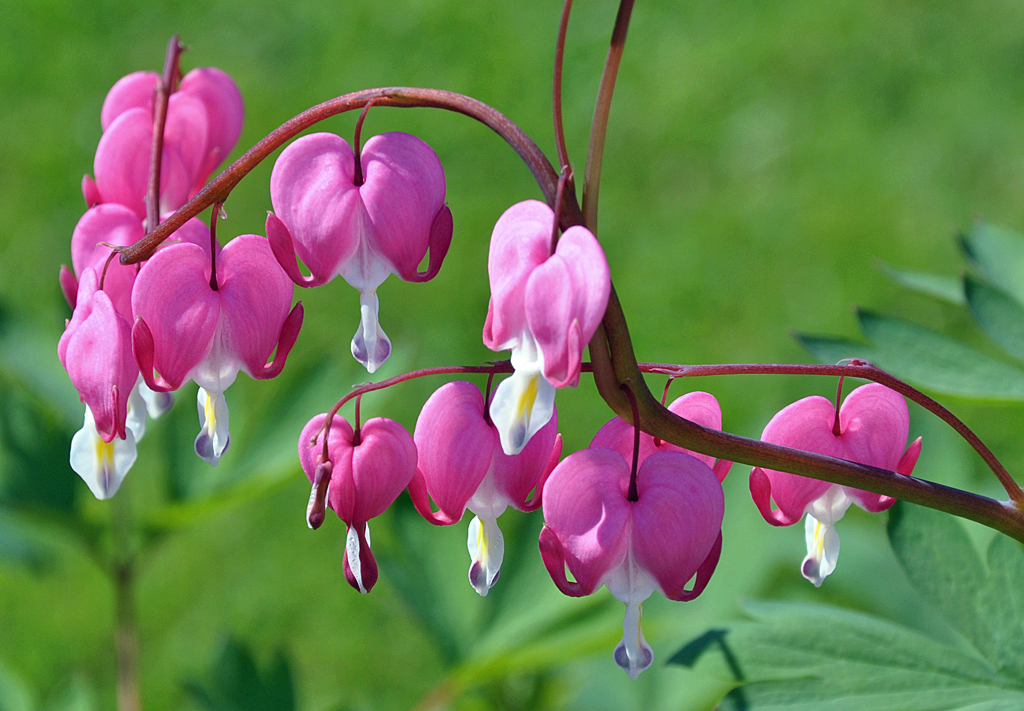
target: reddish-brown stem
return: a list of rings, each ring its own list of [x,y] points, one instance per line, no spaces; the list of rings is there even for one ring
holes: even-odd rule
[[[297,134],[324,119],[351,110],[360,109],[373,99],[376,106],[437,108],[463,114],[483,123],[497,133],[516,150],[532,173],[550,206],[554,204],[558,174],[536,144],[515,124],[497,110],[473,98],[451,92],[432,89],[391,87],[363,90],[338,97],[313,107],[292,118],[260,141],[213,180],[200,192],[154,230],[130,247],[119,248],[121,263],[134,263],[147,259],[160,243],[189,219],[216,202],[224,202],[237,183],[257,165]],[[574,195],[570,192],[562,202],[561,220],[564,227],[583,223],[582,213]]]
[[[637,402],[629,383],[624,382],[619,386],[626,394],[630,402],[633,416],[634,441],[630,481],[627,494],[627,501],[638,501],[637,474],[639,459],[640,437],[641,430],[639,424],[639,414]]]
[[[361,133],[362,127],[368,112],[376,100],[370,100],[363,108],[357,120],[354,131],[353,146],[354,172],[353,170],[353,183],[356,187],[360,186],[364,183],[364,179],[361,162]]]
[[[562,111],[562,82],[565,44],[568,24],[572,6],[572,0],[565,0],[562,12],[556,45],[553,84],[553,110],[554,134],[560,170],[564,171],[570,165],[565,138]]]
[[[572,180],[571,171],[567,166],[563,166],[562,171],[559,177],[553,210],[554,214],[550,244],[550,254],[554,255],[557,245],[560,233],[560,221],[558,218],[564,198],[568,182]]]
[[[614,27],[604,70],[601,81],[592,122],[584,177],[583,200],[582,199],[584,224],[592,233],[597,234],[597,224],[599,188],[605,141],[612,98],[618,71],[622,56],[634,0],[621,0]]]
[[[1024,492],[991,451],[969,427],[942,405],[898,378],[864,361],[854,361],[849,365],[749,364],[694,365],[682,366],[666,364],[646,363],[640,368],[645,372],[670,374],[674,377],[687,377],[748,374],[771,374],[844,376],[855,377],[880,383],[900,393],[934,414],[958,433],[981,457],[999,480],[1011,500],[1018,505],[1024,504]]]
[[[617,385],[630,379],[637,399],[642,430],[682,447],[715,457],[809,477],[866,490],[937,509],[979,522],[1024,542],[1024,511],[1010,502],[1003,502],[938,484],[865,465],[774,445],[703,427],[676,415],[660,404],[647,388],[634,354],[623,312],[613,286],[603,322],[589,345],[596,383],[602,397],[617,414],[625,419],[632,417],[630,403]],[[853,366],[765,366],[765,372],[784,372],[855,376],[875,380],[901,391],[920,404],[926,397],[886,373],[870,367]],[[651,364],[644,370],[672,375],[706,375],[738,372],[735,366],[682,367]],[[1020,488],[1007,476],[1000,477],[1008,491]],[[956,430],[971,441],[978,440],[961,424]],[[990,463],[1005,471],[993,458]]]
[[[839,437],[842,433],[840,425],[840,413],[842,396],[842,392],[844,376],[839,376],[834,408],[835,412],[834,420],[832,429],[834,436]]]
[[[99,282],[98,290],[103,290],[103,288],[107,271],[110,265],[117,253],[116,251],[111,251],[104,263]]]
[[[489,412],[491,398],[492,386],[495,373],[491,371],[488,376],[485,393],[484,402],[484,416],[485,422],[489,425],[493,424]]]
[[[210,286],[212,290],[218,291],[219,287],[218,284],[216,262],[218,242],[216,236],[216,229],[217,221],[224,203],[214,203],[210,218],[210,241],[211,267]]]
[[[153,135],[146,206],[146,229],[151,232],[159,223],[159,197],[163,141],[170,95],[176,90],[180,74],[179,59],[183,48],[177,35],[173,35],[168,43],[162,75],[156,91],[153,110]]]

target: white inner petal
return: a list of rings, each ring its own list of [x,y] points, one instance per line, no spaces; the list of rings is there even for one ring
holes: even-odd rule
[[[346,539],[346,556],[349,568],[357,582],[359,592],[364,594],[368,593],[363,584],[361,568],[360,549],[360,545],[359,538],[354,526],[349,526]],[[367,526],[365,535],[367,539],[367,545],[369,545],[369,530]]]
[[[86,407],[83,427],[73,436],[69,459],[71,467],[86,483],[94,495],[101,500],[110,498],[116,494],[125,476],[135,462],[137,455],[136,443],[132,429],[126,429],[126,438],[122,440],[116,437],[109,443],[103,441],[99,435],[90,408]]]
[[[494,518],[474,516],[469,526],[467,544],[472,562],[469,571],[469,579],[472,586],[481,596],[485,596],[498,579],[504,552],[504,538]]]
[[[509,456],[519,454],[536,432],[548,423],[554,411],[555,388],[543,377],[543,357],[532,335],[525,331],[516,347],[512,349],[511,362],[515,370],[512,376],[502,381],[496,390],[490,408],[491,419],[498,431],[502,449]]]
[[[197,393],[197,407],[200,424],[200,431],[195,440],[195,450],[198,456],[213,466],[217,465],[230,443],[228,404],[222,392],[216,391],[211,392],[200,386]]]

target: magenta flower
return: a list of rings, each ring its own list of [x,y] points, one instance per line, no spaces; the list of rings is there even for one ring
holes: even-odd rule
[[[208,251],[188,242],[159,250],[139,272],[131,301],[136,320],[132,332],[133,349],[146,384],[158,393],[176,390],[189,378],[199,384],[198,407],[201,429],[195,443],[197,455],[215,466],[230,443],[227,404],[223,394],[241,369],[255,379],[273,378],[281,372],[301,326],[303,312],[300,302],[290,311],[293,285],[277,264],[265,239],[255,235],[244,235],[229,242],[217,259],[217,289],[211,287],[211,264]],[[276,348],[274,362],[266,363]]]
[[[812,452],[910,475],[920,454],[921,438],[916,439],[908,448],[909,414],[904,397],[880,384],[872,383],[857,388],[847,396],[840,409],[838,419],[832,402],[820,396],[807,397],[788,406],[774,416],[762,433],[762,441]],[[881,512],[895,503],[893,498],[802,476],[756,467],[750,474],[750,490],[755,503],[767,522],[777,526],[793,525],[806,513],[805,529],[808,554],[801,567],[802,575],[818,587],[835,568],[840,545],[835,525],[853,502],[868,512]],[[779,508],[771,510],[772,498]],[[838,424],[840,434],[835,434],[834,427]]]
[[[384,418],[374,418],[363,424],[357,435],[347,421],[338,415],[332,419],[327,441],[328,459],[323,458],[323,441],[319,439],[327,414],[319,414],[304,427],[299,439],[298,450],[303,469],[313,485],[307,519],[311,528],[318,527],[322,521],[323,492],[326,487],[328,504],[347,525],[346,553],[343,566],[345,576],[351,586],[362,593],[370,592],[378,577],[377,564],[370,548],[368,521],[384,512],[412,480],[417,464],[417,449],[410,434],[397,422]]]
[[[521,452],[535,432],[544,426],[553,413],[555,389],[578,384],[583,351],[603,318],[610,292],[610,274],[605,256],[595,237],[583,227],[573,226],[562,235],[552,254],[551,242],[554,213],[546,204],[531,199],[510,207],[499,219],[492,233],[488,261],[491,297],[483,333],[484,344],[493,351],[510,350],[515,373],[498,386],[490,410],[506,455]]]
[[[363,182],[356,184],[354,154],[346,140],[327,132],[301,137],[286,148],[274,165],[270,187],[274,212],[267,219],[267,234],[277,260],[295,283],[306,287],[324,284],[339,275],[360,292],[360,326],[351,342],[352,355],[372,373],[390,357],[391,343],[379,325],[377,289],[392,272],[407,281],[428,281],[436,275],[450,245],[453,219],[445,201],[445,177],[439,159],[426,143],[406,133],[385,133],[369,139],[361,151]],[[296,252],[312,274],[304,278],[295,261]],[[430,256],[427,272],[419,272],[417,267],[429,250]]]
[[[637,475],[638,501],[628,501],[631,467],[618,452],[604,448],[592,448],[572,454],[557,466],[543,488],[544,525],[540,537],[540,550],[546,568],[559,590],[568,596],[588,596],[604,583],[613,596],[626,604],[623,639],[614,650],[614,660],[634,679],[653,662],[653,653],[640,628],[642,604],[656,589],[671,600],[686,601],[696,598],[706,586],[720,558],[724,497],[719,481],[707,465],[689,455],[672,451],[654,453],[646,458]],[[565,572],[566,565],[576,581],[570,583]],[[686,584],[696,575],[694,586],[687,591]]]
[[[722,415],[720,405],[714,396],[706,392],[694,391],[677,398],[667,407],[674,414],[710,429],[722,430]],[[641,432],[638,465],[654,453],[665,451],[678,451],[697,458],[713,470],[718,480],[723,482],[731,467],[732,462],[688,450]],[[592,440],[590,447],[606,447],[619,452],[628,462],[632,459],[634,438],[634,427],[616,416],[603,426]]]
[[[190,71],[182,80],[178,90],[169,99],[161,162],[160,213],[175,210],[200,190],[215,167],[227,156],[240,135],[244,114],[242,98],[233,81],[222,71],[211,67]],[[120,79],[107,95],[101,113],[103,131],[94,160],[95,183],[87,179],[83,180],[83,193],[88,205],[113,202],[127,206],[144,220],[153,131],[153,97],[159,78],[152,72],[137,72]]]
[[[114,495],[135,459],[136,440],[141,437],[145,419],[145,408],[135,388],[139,373],[131,348],[131,326],[118,312],[109,296],[97,287],[99,278],[95,269],[88,267],[83,271],[76,299],[76,308],[58,344],[58,355],[86,407],[83,428],[73,437],[69,463],[88,485],[97,498],[105,499]]]
[[[557,414],[541,429],[519,455],[509,456],[502,451],[496,429],[486,418],[484,398],[476,386],[463,380],[446,384],[433,393],[424,405],[418,418],[414,435],[419,457],[416,474],[409,487],[411,498],[418,511],[431,523],[448,525],[458,522],[467,508],[475,514],[469,527],[468,546],[471,559],[469,582],[484,597],[498,578],[504,550],[503,536],[497,525],[497,518],[510,506],[521,511],[534,511],[541,505],[541,489],[561,456],[561,438],[557,431]],[[439,505],[440,512],[433,513],[427,494]]]

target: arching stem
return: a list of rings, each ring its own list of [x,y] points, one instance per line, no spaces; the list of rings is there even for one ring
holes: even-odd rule
[[[565,46],[568,24],[572,6],[572,0],[565,0],[562,12],[556,44],[553,78],[553,104],[552,109],[554,125],[554,134],[560,170],[564,171],[570,165],[565,138],[562,111],[562,82]]]
[[[180,55],[184,48],[181,44],[178,35],[173,35],[168,43],[162,75],[156,91],[153,110],[154,123],[147,196],[146,201],[146,229],[151,232],[159,223],[159,199],[163,141],[170,95],[177,90],[177,85],[181,75],[179,63]]]

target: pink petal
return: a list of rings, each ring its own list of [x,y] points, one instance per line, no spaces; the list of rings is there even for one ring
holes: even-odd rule
[[[564,580],[564,570],[552,570],[559,555],[564,556],[564,563],[577,581],[579,594],[588,595],[601,585],[606,574],[621,563],[627,553],[630,509],[626,496],[629,482],[630,466],[618,453],[608,449],[594,448],[574,453],[561,462],[546,482],[543,493],[543,509],[546,527],[557,540],[558,545],[548,541],[545,563],[554,580],[559,583],[558,572]]]
[[[209,353],[221,314],[220,297],[210,287],[210,261],[207,253],[195,244],[183,243],[158,250],[138,274],[132,300],[134,317],[145,321],[146,331],[152,336],[153,366],[171,388],[178,389],[190,373]],[[151,370],[148,374],[141,357],[139,363],[149,386],[154,389]],[[140,328],[137,322],[134,331]]]
[[[489,248],[488,269],[491,291],[491,298],[483,336],[484,343],[490,349],[496,351],[507,349],[512,341],[518,340],[527,326],[527,321],[524,301],[528,279],[533,271],[550,257],[550,242],[554,216],[552,210],[544,203],[534,200],[528,200],[512,206],[503,213],[494,227]]]
[[[230,357],[236,358],[242,368],[252,377],[260,377],[268,360],[278,344],[291,305],[293,285],[276,261],[267,240],[257,235],[242,235],[229,242],[223,250],[217,264],[220,307],[222,311],[220,337],[222,352]]]
[[[296,253],[309,269],[317,284],[329,282],[353,255],[359,246],[362,221],[365,215],[359,193],[353,183],[354,158],[350,147],[344,139],[329,133],[318,133],[302,137],[288,146],[275,163],[270,182],[271,198],[275,213],[290,233]]]
[[[380,515],[410,483],[416,470],[417,452],[412,436],[397,422],[384,418],[373,418],[362,425],[360,444],[341,453],[348,456],[351,463],[347,468],[336,462],[329,492],[329,500],[332,508],[347,523],[358,525]]]
[[[374,136],[366,142],[361,155],[365,183],[358,188],[370,223],[366,235],[374,252],[390,264],[392,270],[405,280],[418,280],[417,269],[431,244],[435,219],[445,207],[445,179],[440,160],[429,146],[417,137],[402,132],[392,132]],[[449,225],[440,225],[438,235],[434,235],[439,252],[446,252],[450,237]],[[438,259],[435,273],[440,264]]]
[[[524,296],[524,307],[529,328],[544,355],[544,376],[556,387],[577,384],[583,349],[592,337],[604,314],[610,292],[610,275],[606,259],[596,238],[583,227],[572,227],[563,234],[553,255],[530,273]]]
[[[104,442],[110,442],[116,436],[124,439],[128,400],[138,378],[138,368],[131,351],[131,328],[117,312],[109,298],[104,292],[95,290],[97,278],[92,269],[84,273],[77,299],[78,307],[58,345],[58,353],[83,401],[93,413],[97,430]]]
[[[105,132],[116,118],[129,109],[140,108],[151,111],[155,93],[159,82],[159,77],[155,72],[139,71],[125,76],[118,80],[106,95],[101,111],[101,126]]]
[[[233,80],[222,70],[207,67],[194,69],[183,77],[179,90],[198,98],[205,107],[209,129],[203,154],[203,160],[191,192],[198,192],[213,171],[228,155],[238,141],[244,121],[244,104],[241,94]]]
[[[637,476],[638,500],[632,504],[633,533],[632,550],[636,563],[654,576],[666,597],[675,600],[688,600],[698,595],[717,564],[717,555],[696,588],[689,592],[685,586],[709,557],[717,541],[720,549],[721,526],[724,514],[724,496],[720,482],[706,464],[688,455],[676,452],[655,453],[646,459]]]
[[[835,414],[833,404],[821,396],[810,396],[788,406],[775,415],[765,428],[761,439],[766,442],[834,457],[844,457],[843,442],[832,433]],[[831,483],[764,468],[764,473],[771,482],[771,495],[786,518],[795,521],[800,519],[807,505],[824,494],[831,487]]]
[[[81,274],[85,268],[96,268],[101,275],[112,249],[99,244],[103,242],[118,246],[129,246],[145,235],[139,216],[127,207],[114,203],[105,203],[89,209],[79,221],[73,232],[71,241],[72,263],[76,274]],[[106,275],[103,279],[104,290],[108,293],[119,313],[130,323],[133,317],[131,309],[131,294],[138,267],[134,265],[122,265],[115,256],[106,269]]]
[[[95,182],[102,201],[117,203],[131,209],[141,221],[146,216],[145,199],[148,183],[152,130],[152,118],[149,109],[133,108],[120,113],[105,131],[99,142],[94,161]]]
[[[512,506],[519,510],[534,510],[540,505],[542,488],[545,482],[545,475],[549,476],[557,464],[561,451],[561,439],[557,432],[558,426],[557,409],[545,426],[536,432],[521,452],[516,455],[506,455],[498,443],[495,447],[492,474],[495,488],[504,495]],[[535,492],[532,502],[527,503],[532,491]],[[497,431],[493,432],[497,443]]]
[[[418,468],[428,492],[451,524],[461,519],[468,501],[476,491],[489,468],[497,446],[497,436],[492,427],[485,421],[483,396],[476,385],[462,380],[448,383],[435,391],[425,403],[417,419],[414,436],[418,454]]]

